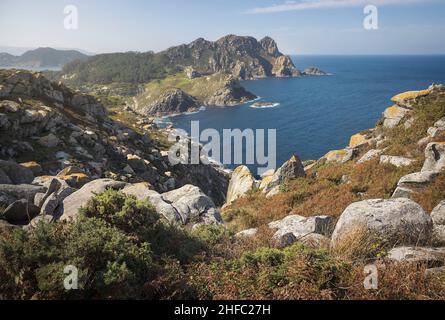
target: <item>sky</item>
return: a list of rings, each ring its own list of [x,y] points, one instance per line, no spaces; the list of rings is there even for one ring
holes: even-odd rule
[[[445,0],[300,0],[296,1],[274,0],[56,0],[0,0],[0,48],[11,47],[33,48],[38,47],[75,48],[94,53],[134,51],[160,51],[172,46],[190,42],[199,37],[214,41],[227,34],[248,35],[259,39],[267,35],[275,39],[281,51],[288,54],[445,54]],[[375,5],[378,11],[378,28],[371,30],[364,29],[363,22],[366,16],[363,9],[368,5]],[[78,13],[78,29],[66,29],[63,24],[67,16],[63,9],[68,5],[75,5]]]

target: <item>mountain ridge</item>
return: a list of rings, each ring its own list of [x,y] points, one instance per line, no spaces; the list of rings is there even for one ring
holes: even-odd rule
[[[62,50],[49,47],[40,47],[35,49],[27,51],[20,55],[14,55],[4,52],[0,53],[0,66],[20,68],[60,68],[67,63],[77,59],[82,59],[88,56],[76,50]]]

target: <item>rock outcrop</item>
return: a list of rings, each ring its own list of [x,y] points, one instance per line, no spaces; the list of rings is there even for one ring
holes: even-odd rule
[[[429,171],[439,172],[445,168],[445,142],[435,142],[427,145],[425,152],[425,160],[424,164],[422,168],[422,172]]]
[[[351,204],[347,208],[342,214],[336,226],[332,236],[331,245],[335,247],[344,240],[351,236],[355,232],[362,232],[366,236],[370,235],[385,243],[389,246],[396,244],[401,245],[416,245],[424,243],[432,238],[433,223],[431,217],[416,203],[408,199],[401,198],[399,199],[384,200],[380,199],[363,201]]]
[[[62,203],[63,205],[62,211],[60,216],[60,220],[75,220],[79,213],[79,209],[87,204],[89,200],[97,194],[101,193],[109,189],[113,189],[118,190],[123,188],[127,183],[112,180],[110,179],[99,179],[91,182],[87,184],[80,189],[64,199]]]
[[[389,251],[386,259],[398,262],[413,262],[426,264],[430,266],[430,267],[439,265],[443,265],[445,260],[445,248],[416,247],[396,247]]]
[[[252,190],[256,187],[257,183],[254,177],[251,173],[248,167],[244,166],[239,166],[231,173],[231,177],[227,192],[226,205],[230,205],[234,201],[239,198],[243,196],[248,192]]]
[[[226,106],[233,106],[241,104],[252,100],[257,98],[255,95],[249,92],[243,87],[241,85],[239,81],[232,77],[230,77],[224,82],[223,86],[202,102],[204,105],[209,106],[223,107]]]
[[[305,69],[302,74],[308,76],[325,76],[329,74],[316,67],[310,67]]]
[[[162,94],[158,100],[148,106],[144,106],[141,111],[142,114],[151,115],[160,115],[165,114],[180,113],[197,110],[199,108],[199,104],[197,100],[189,95],[183,91],[179,89],[174,88],[167,91]]]
[[[398,156],[394,156],[382,155],[380,158],[380,163],[383,164],[390,164],[396,167],[401,167],[408,166],[414,163],[415,161],[414,159]]]
[[[322,216],[304,217],[296,215],[290,215],[281,220],[270,223],[269,228],[276,230],[276,231],[272,238],[274,244],[279,247],[285,247],[291,245],[295,242],[311,237],[315,234],[325,236],[329,236],[332,231],[332,217],[326,216]]]
[[[269,193],[273,189],[280,186],[288,180],[306,176],[303,164],[298,156],[294,155],[279,168],[272,176],[262,190],[263,190],[263,193]]]

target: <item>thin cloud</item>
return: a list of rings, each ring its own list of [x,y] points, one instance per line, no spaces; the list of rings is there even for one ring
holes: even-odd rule
[[[271,6],[263,7],[258,7],[251,9],[246,12],[249,14],[263,14],[284,12],[291,11],[299,11],[315,9],[337,8],[346,7],[365,6],[371,4],[378,6],[389,5],[405,4],[418,3],[423,3],[427,0],[372,0],[374,1],[366,0],[300,0],[298,1],[287,1],[282,4],[276,4]]]

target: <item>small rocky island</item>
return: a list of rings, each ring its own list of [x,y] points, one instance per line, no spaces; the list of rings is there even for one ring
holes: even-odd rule
[[[280,104],[279,103],[267,102],[256,102],[252,104],[252,107],[257,108],[271,108],[276,106]]]
[[[329,74],[316,67],[311,67],[309,68],[308,68],[303,71],[303,75],[308,76],[324,76],[329,75]]]

